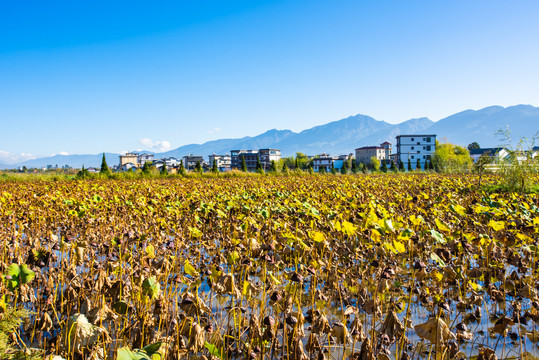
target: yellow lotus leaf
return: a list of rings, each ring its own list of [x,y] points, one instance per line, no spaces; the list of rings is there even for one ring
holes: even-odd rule
[[[375,229],[373,229],[371,233],[371,238],[373,242],[378,243],[381,241],[381,235],[379,231]]]
[[[490,220],[488,224],[488,226],[492,228],[493,230],[498,231],[499,231],[505,228],[505,223],[504,221],[500,221]]]
[[[315,232],[311,234],[313,241],[320,243],[325,241],[325,235],[321,232]]]
[[[435,221],[435,223],[438,229],[442,231],[449,232],[451,231],[449,227],[441,221],[440,220],[436,218]]]
[[[346,235],[350,236],[356,233],[357,229],[357,227],[351,223],[347,221],[344,221],[342,224],[342,230]]]
[[[398,241],[395,241],[394,239],[393,243],[394,247],[395,248],[397,252],[402,253],[406,251],[406,248],[404,244]]]
[[[416,217],[415,215],[411,215],[409,218],[413,225],[419,225],[423,222],[423,218],[420,216]]]

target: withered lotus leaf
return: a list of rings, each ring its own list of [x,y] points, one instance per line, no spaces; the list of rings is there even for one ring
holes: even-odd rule
[[[456,336],[450,330],[448,326],[442,319],[438,318],[430,318],[427,322],[414,326],[415,331],[418,336],[429,341],[433,344],[442,344],[452,339],[456,339]]]

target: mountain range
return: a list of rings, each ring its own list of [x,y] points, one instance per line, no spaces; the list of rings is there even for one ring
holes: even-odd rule
[[[539,129],[539,108],[528,105],[517,105],[508,107],[493,106],[478,110],[467,110],[447,117],[435,122],[427,118],[411,119],[398,124],[392,124],[360,114],[304,130],[298,133],[288,130],[279,130],[273,129],[256,136],[233,139],[223,139],[211,141],[201,144],[190,144],[162,153],[154,153],[156,158],[169,157],[180,158],[188,154],[193,154],[207,156],[212,153],[227,154],[232,150],[243,149],[276,148],[281,150],[283,156],[292,156],[298,151],[312,156],[323,152],[336,155],[353,153],[355,149],[362,146],[377,145],[385,141],[395,144],[395,136],[402,134],[436,134],[439,141],[452,143],[465,146],[474,141],[479,143],[481,147],[491,147],[500,145],[502,141],[495,133],[500,130],[510,129],[513,140],[523,137],[532,138]],[[21,166],[34,167],[43,167],[49,164],[62,166],[66,164],[75,168],[100,166],[102,153],[92,155],[60,155],[24,161],[16,164],[0,164],[0,168],[13,168]],[[109,165],[117,163],[119,154],[113,153],[106,153]]]

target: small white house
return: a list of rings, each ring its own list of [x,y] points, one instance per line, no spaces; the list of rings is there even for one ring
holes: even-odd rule
[[[477,162],[482,155],[486,155],[490,156],[493,160],[493,162],[496,162],[506,158],[509,154],[509,153],[506,148],[499,147],[497,148],[487,148],[473,149],[469,150],[471,158],[473,159],[474,163]]]
[[[313,170],[318,173],[322,167],[327,172],[331,171],[333,165],[336,170],[340,170],[343,166],[345,161],[348,159],[349,155],[331,156],[325,153],[323,153],[313,159]]]

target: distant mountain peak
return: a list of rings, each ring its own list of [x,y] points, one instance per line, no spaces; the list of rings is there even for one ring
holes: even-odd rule
[[[396,135],[427,132],[437,134],[438,138],[460,145],[466,145],[475,141],[483,147],[494,147],[499,145],[495,132],[508,126],[514,139],[533,134],[539,130],[539,108],[528,105],[521,104],[507,107],[491,106],[476,110],[467,110],[457,113],[435,122],[425,117],[413,118],[398,124],[391,124],[363,114],[358,114],[307,129],[297,133],[290,130],[271,129],[259,135],[232,139],[222,139],[210,141],[200,144],[189,144],[164,153],[155,153],[155,158],[168,157],[180,158],[188,154],[207,156],[212,153],[227,154],[234,149],[248,149],[273,148],[280,149],[283,156],[290,156],[300,152],[310,155],[316,155],[324,152],[334,154],[349,154],[357,147],[375,145],[388,141],[394,144]],[[26,165],[28,167],[43,167],[47,165],[68,165],[79,168],[83,164],[87,167],[98,167],[101,162],[102,153],[92,155],[79,155],[57,156],[31,160],[11,165],[0,164],[0,167],[14,167]],[[110,165],[117,163],[119,154],[106,153],[107,161]]]

